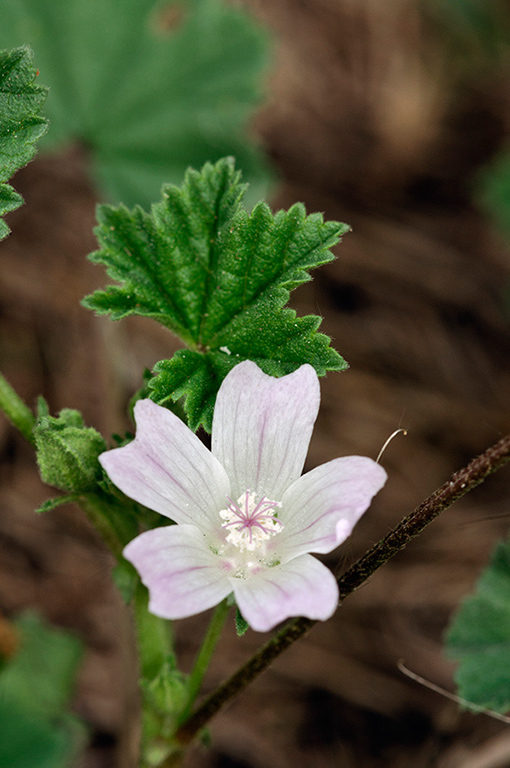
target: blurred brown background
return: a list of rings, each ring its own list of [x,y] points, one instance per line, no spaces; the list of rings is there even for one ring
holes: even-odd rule
[[[348,564],[462,465],[509,430],[510,326],[502,295],[510,280],[510,250],[472,203],[475,175],[508,140],[510,117],[508,51],[489,67],[480,58],[457,59],[454,46],[431,25],[415,0],[245,0],[255,14],[274,32],[277,50],[265,101],[253,127],[281,178],[272,203],[281,208],[301,199],[309,209],[349,223],[353,230],[337,250],[338,260],[315,273],[315,281],[296,292],[294,307],[324,316],[323,329],[352,366],[348,372],[329,375],[322,383],[322,406],[308,461],[308,468],[342,454],[359,453],[375,457],[389,434],[402,425],[409,433],[391,443],[383,459],[390,481],[339,554],[327,558],[333,568]],[[211,725],[213,747],[208,753],[198,748],[189,756],[189,768],[406,768],[492,768],[510,766],[509,727],[485,717],[459,713],[455,704],[408,679],[396,668],[399,659],[431,681],[453,691],[452,664],[442,656],[441,637],[451,612],[473,585],[497,538],[506,534],[510,518],[508,470],[504,470],[449,511],[340,609],[335,617],[297,644]],[[84,258],[96,246],[92,233],[96,195],[87,177],[85,157],[72,148],[57,156],[39,158],[15,178],[27,204],[9,218],[13,233],[1,246],[0,319],[0,363],[3,373],[30,404],[42,392],[54,412],[63,407],[80,408],[87,422],[106,434],[126,427],[126,400],[140,384],[141,371],[176,349],[175,339],[149,321],[97,319],[79,305],[80,298],[106,281],[103,272]],[[76,694],[76,710],[91,727],[90,746],[78,765],[82,768],[131,768],[137,733],[135,669],[129,615],[110,583],[110,559],[79,509],[67,506],[39,518],[32,510],[51,494],[37,478],[32,450],[0,419],[0,610],[8,616],[35,605],[52,621],[81,635],[89,649]],[[207,680],[209,687],[235,669],[264,638],[250,631],[240,641],[229,625]],[[188,668],[207,617],[200,616],[177,624],[179,652]]]

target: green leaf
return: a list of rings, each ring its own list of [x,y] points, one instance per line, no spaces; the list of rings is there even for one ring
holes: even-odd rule
[[[13,176],[15,172],[28,163],[35,153],[35,142],[47,131],[47,121],[38,115],[46,98],[47,89],[34,84],[36,72],[33,66],[31,52],[26,46],[10,51],[0,51],[0,217],[17,208],[23,203],[23,198],[9,185],[5,183]],[[8,226],[0,218],[0,240],[10,232]]]
[[[63,504],[68,503],[75,501],[80,497],[76,494],[65,494],[65,495],[47,500],[40,505],[35,511],[36,513],[41,514],[51,511]]]
[[[247,123],[260,98],[267,59],[268,42],[264,31],[241,9],[221,0],[100,0],[5,0],[0,5],[0,48],[28,43],[34,48],[44,81],[51,87],[46,110],[51,122],[48,147],[62,146],[77,142],[86,147],[92,166],[92,172],[106,199],[147,206],[159,196],[163,182],[178,182],[189,165],[201,166],[206,160],[215,160],[226,154],[234,154],[261,197],[269,179],[260,154],[248,136]]]
[[[459,77],[459,71],[466,70],[479,74],[483,67],[501,65],[504,61],[505,51],[510,41],[510,30],[508,10],[504,3],[488,3],[483,0],[434,0],[425,4],[423,10],[441,36],[441,41],[444,51],[448,51],[456,66],[455,76]]]
[[[84,732],[79,722],[67,712],[82,654],[82,644],[75,638],[62,631],[50,627],[33,614],[27,614],[16,621],[16,627],[21,636],[21,644],[19,649],[2,670],[0,677],[0,764],[9,768],[66,768],[83,739]]]
[[[298,318],[293,310],[285,307],[291,290],[310,279],[309,270],[334,259],[330,250],[350,228],[339,222],[324,222],[321,214],[308,215],[301,203],[273,215],[266,203],[258,203],[250,214],[242,207],[243,185],[231,159],[225,158],[214,165],[206,164],[201,172],[188,170],[182,188],[166,186],[162,202],[153,206],[150,215],[139,209],[100,207],[97,234],[101,248],[89,258],[106,266],[109,276],[119,283],[85,298],[83,304],[89,308],[117,319],[135,314],[156,319],[180,337],[191,349],[178,352],[172,360],[159,362],[154,371],[159,375],[148,381],[150,396],[161,405],[185,396],[185,409],[191,429],[197,429],[202,424],[210,430],[216,391],[229,370],[242,360],[252,359],[267,373],[278,377],[291,372],[304,363],[311,363],[320,375],[347,367],[345,362],[329,345],[329,338],[317,332],[321,319],[315,316]]]
[[[77,638],[47,625],[35,615],[27,614],[16,621],[16,626],[21,634],[21,647],[0,674],[0,698],[15,701],[25,712],[43,716],[49,719],[66,711],[73,689],[77,668],[82,656],[82,645]]]
[[[106,445],[102,437],[95,429],[85,427],[80,412],[70,409],[63,409],[58,416],[40,415],[33,430],[37,451],[37,460],[42,479],[47,483],[65,491],[77,494],[84,493],[95,489],[101,476],[101,469],[98,459],[99,454],[106,450]],[[41,414],[43,407],[40,400],[39,409]]]
[[[499,712],[510,711],[510,540],[499,542],[488,565],[477,583],[474,594],[464,599],[449,628],[446,639],[446,650],[449,656],[459,661],[455,677],[460,696],[475,705]]]
[[[0,731],[2,735],[0,742],[0,765],[6,768],[68,768],[70,758],[76,750],[72,733],[47,721],[46,719],[29,714],[15,703],[9,700],[0,699]]]

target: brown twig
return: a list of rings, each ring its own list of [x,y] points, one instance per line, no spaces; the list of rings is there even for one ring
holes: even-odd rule
[[[438,489],[355,563],[338,579],[340,602],[358,589],[377,569],[403,548],[440,514],[456,501],[485,480],[490,475],[510,460],[510,435],[507,435],[453,475],[451,479]],[[214,691],[180,727],[176,735],[177,742],[182,745],[190,743],[207,722],[233,697],[242,690],[296,640],[304,636],[315,625],[315,621],[301,617],[291,621],[281,629],[238,670]]]

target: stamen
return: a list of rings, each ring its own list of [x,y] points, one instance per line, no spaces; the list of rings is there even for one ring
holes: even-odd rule
[[[258,548],[267,540],[283,529],[283,525],[277,518],[277,508],[281,507],[281,503],[267,499],[264,495],[259,501],[256,494],[248,490],[235,502],[228,497],[229,507],[220,511],[220,517],[225,521],[221,528],[230,529],[226,539],[242,551],[246,550],[253,551]]]

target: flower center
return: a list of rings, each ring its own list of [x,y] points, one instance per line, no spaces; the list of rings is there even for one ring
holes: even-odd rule
[[[282,530],[284,525],[277,519],[277,508],[281,507],[281,502],[271,501],[264,496],[259,501],[256,493],[246,490],[235,503],[228,497],[229,507],[219,512],[220,516],[225,522],[221,526],[229,532],[225,540],[242,550],[255,551],[267,540]]]

